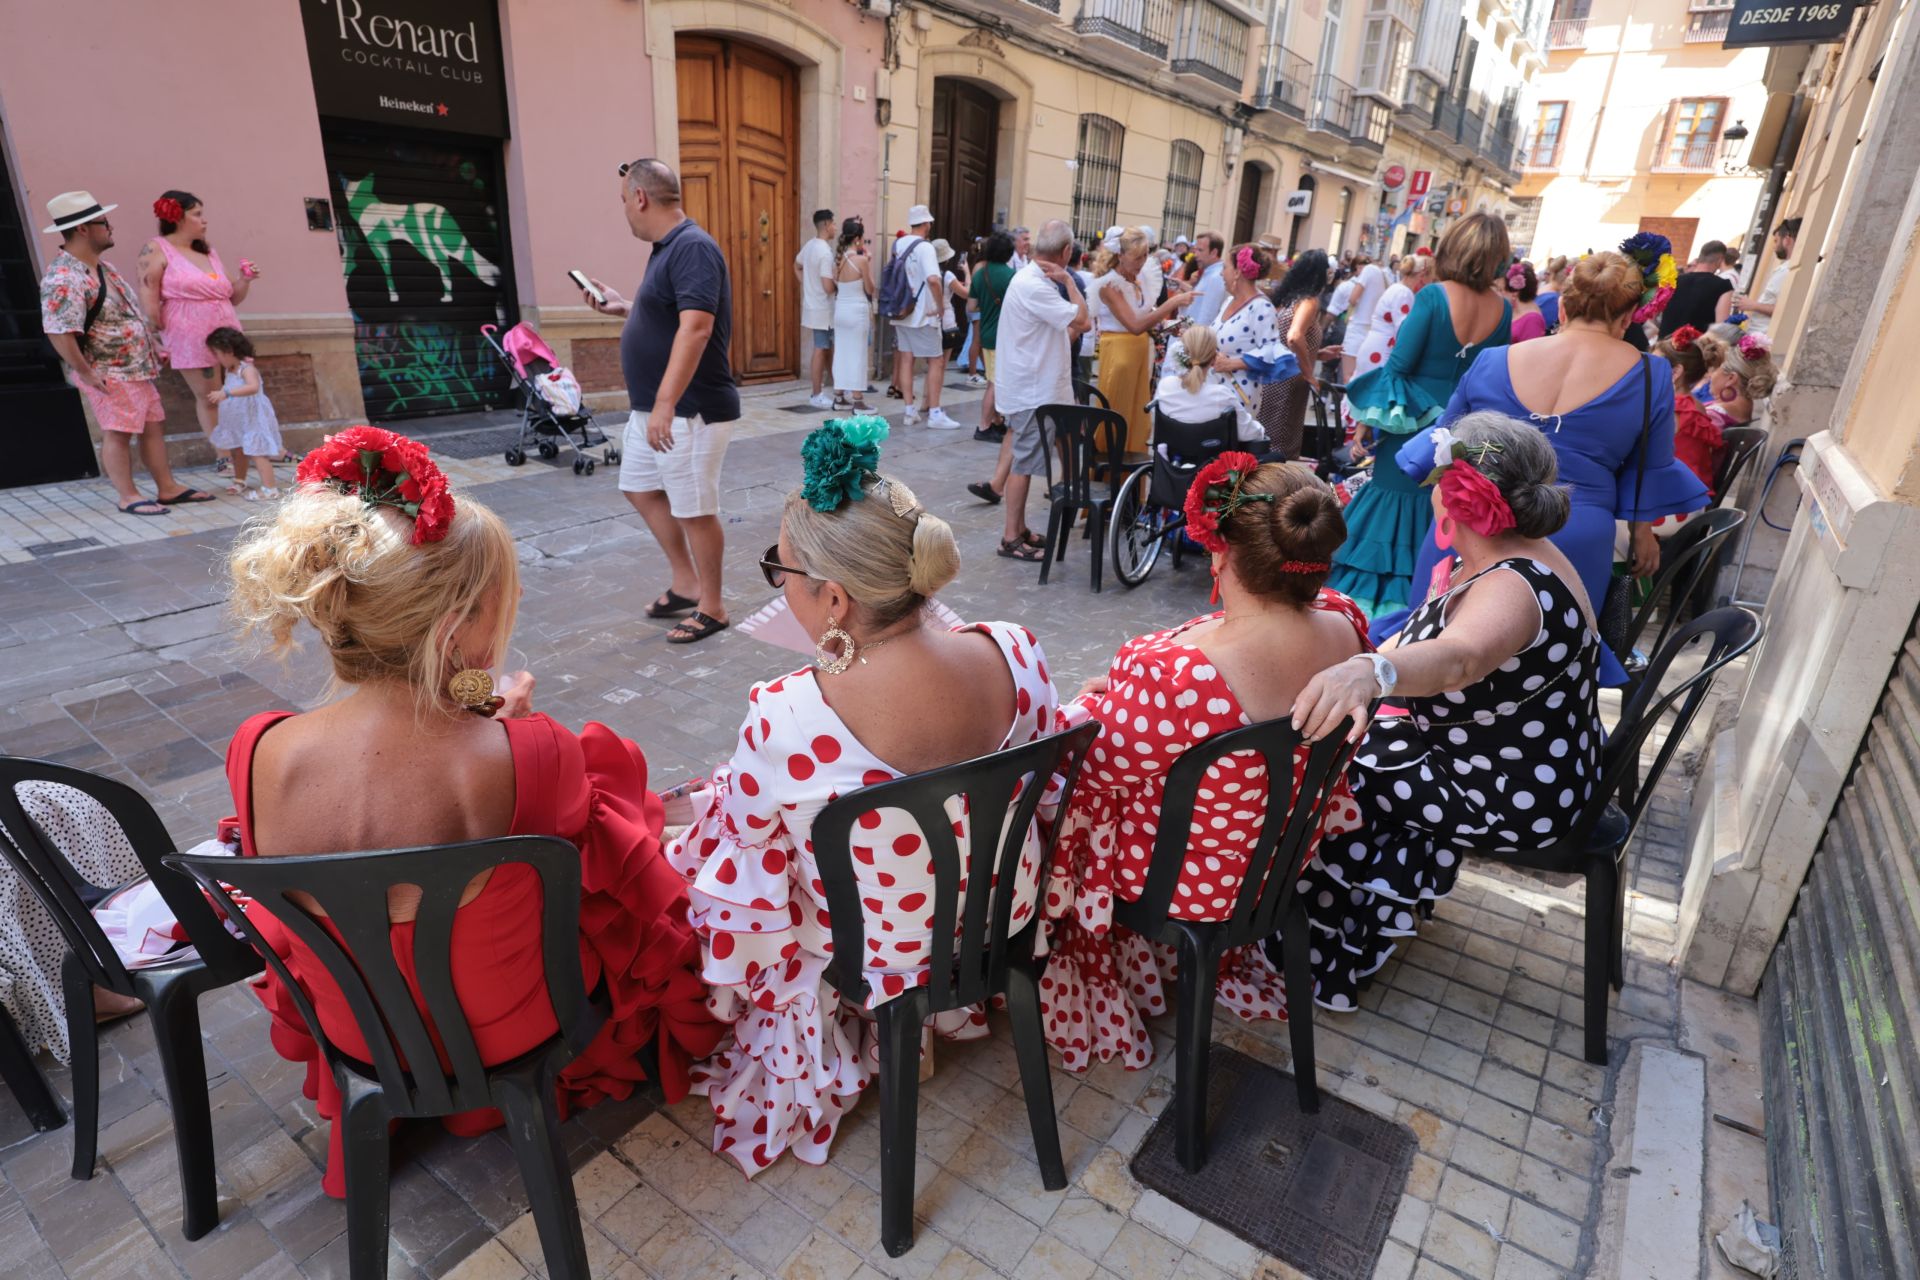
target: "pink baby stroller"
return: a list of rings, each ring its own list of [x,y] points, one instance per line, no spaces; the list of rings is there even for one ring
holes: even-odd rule
[[[583,451],[605,445],[601,460],[611,467],[620,461],[620,453],[594,425],[593,415],[585,408],[577,378],[557,360],[555,353],[529,325],[520,322],[501,335],[494,324],[481,325],[481,333],[508,369],[523,397],[523,417],[518,441],[505,451],[505,460],[511,467],[524,464],[530,442],[543,460],[558,457],[562,442],[573,451],[574,474],[593,474],[597,462]]]

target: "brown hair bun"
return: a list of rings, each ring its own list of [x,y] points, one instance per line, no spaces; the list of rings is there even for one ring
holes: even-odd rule
[[[1219,531],[1229,545],[1235,573],[1242,585],[1259,596],[1302,607],[1314,601],[1329,575],[1332,555],[1345,542],[1347,526],[1332,489],[1304,464],[1270,463],[1259,466],[1243,485],[1242,494],[1272,496],[1272,502],[1248,502],[1219,524]],[[1305,573],[1283,566],[1302,563],[1328,564],[1330,568]]]
[[[1623,255],[1611,250],[1588,255],[1574,265],[1571,277],[1561,290],[1561,311],[1563,318],[1611,322],[1632,311],[1639,303],[1645,292],[1645,282],[1639,267]]]

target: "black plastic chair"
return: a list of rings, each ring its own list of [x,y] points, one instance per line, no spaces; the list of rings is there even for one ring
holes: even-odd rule
[[[0,855],[13,865],[45,907],[69,946],[61,970],[71,1056],[74,1132],[73,1178],[91,1179],[96,1164],[99,1110],[99,1047],[92,992],[95,986],[145,1002],[168,1094],[181,1181],[183,1236],[193,1241],[213,1230],[219,1221],[209,1097],[197,1001],[199,996],[256,974],[262,966],[245,945],[233,938],[193,884],[163,863],[175,845],[153,807],[132,787],[77,768],[22,757],[0,757],[0,823],[14,840],[0,839]],[[195,947],[195,954],[175,962],[128,970],[90,911],[117,886],[97,886],[85,880],[21,806],[15,787],[28,781],[59,784],[84,793],[100,804],[121,828],[141,864]]]
[[[198,880],[288,989],[340,1090],[347,1198],[349,1271],[358,1280],[387,1275],[391,1120],[436,1117],[487,1107],[501,1109],[527,1190],[548,1273],[557,1280],[588,1280],[589,1268],[571,1173],[560,1133],[555,1084],[560,1070],[590,1045],[606,1014],[585,992],[579,956],[580,856],[573,845],[555,837],[521,835],[439,846],[327,855],[238,858],[177,856],[167,860]],[[452,980],[451,942],[456,910],[467,884],[483,872],[514,863],[529,865],[540,877],[543,897],[542,942],[547,993],[560,1031],[512,1062],[483,1064]],[[371,1055],[371,1063],[350,1057],[334,1044],[293,976],[222,886],[246,893],[313,952],[342,993]],[[388,891],[396,886],[417,886],[421,892],[414,933],[414,961],[430,1030],[391,952]],[[337,930],[342,943],[293,895],[308,895]],[[432,1034],[437,1033],[449,1070],[441,1068]]]
[[[46,1132],[64,1126],[66,1119],[57,1099],[34,1059],[33,1050],[26,1043],[16,1024],[4,1006],[0,1006],[0,1075],[37,1132]]]
[[[1603,1067],[1607,1061],[1608,985],[1618,989],[1624,984],[1624,941],[1625,853],[1648,801],[1720,670],[1753,648],[1765,630],[1758,616],[1744,609],[1730,607],[1712,611],[1678,631],[1655,655],[1602,749],[1601,773],[1590,799],[1565,837],[1545,849],[1472,853],[1485,860],[1543,872],[1583,874],[1587,886],[1584,954],[1585,1058]],[[1678,654],[1703,637],[1708,645],[1701,670],[1661,695],[1659,685]],[[1670,716],[1667,732],[1641,785],[1633,789],[1641,748],[1655,728]]]
[[[1673,631],[1683,607],[1709,579],[1710,572],[1731,537],[1745,521],[1745,513],[1735,507],[1713,507],[1691,517],[1662,547],[1662,565],[1649,585],[1643,602],[1634,612],[1624,639],[1624,652],[1618,655],[1632,678],[1646,668],[1646,660],[1637,643],[1651,622],[1655,610],[1664,600],[1666,607],[1660,626],[1648,648],[1658,651]]]
[[[866,787],[827,803],[812,824],[812,845],[830,912],[835,960],[825,974],[846,1001],[864,1007],[871,993],[858,959],[868,955],[863,894],[851,852],[854,825],[869,812],[902,810],[919,826],[933,863],[935,881],[929,981],[877,1006],[881,1140],[881,1239],[890,1257],[912,1248],[920,1038],[928,1016],[1005,996],[1043,1187],[1058,1191],[1068,1183],[1059,1143],[1038,989],[1046,960],[1033,955],[1056,826],[1043,825],[1033,917],[1017,927],[1012,920],[1021,848],[1051,778],[1061,778],[1060,808],[1070,799],[1080,765],[1100,726],[1092,724],[962,763]],[[972,816],[964,865],[947,805],[957,797]],[[959,899],[963,866],[969,890],[963,905]],[[856,958],[851,970],[841,967],[845,957]]]
[[[1059,451],[1063,474],[1060,485],[1053,484],[1051,470],[1054,448],[1048,449],[1049,492],[1055,494],[1050,505],[1047,534],[1041,557],[1040,584],[1046,584],[1053,559],[1064,560],[1076,513],[1086,513],[1091,550],[1092,589],[1102,591],[1102,560],[1106,542],[1105,530],[1123,481],[1127,419],[1110,409],[1063,405],[1043,405],[1036,412],[1043,439]],[[1106,495],[1095,496],[1098,481],[1105,481]]]
[[[1197,1172],[1205,1165],[1208,1075],[1217,975],[1221,956],[1230,949],[1280,935],[1298,1101],[1302,1112],[1316,1112],[1319,1104],[1312,1031],[1313,990],[1306,911],[1297,891],[1300,871],[1335,786],[1354,750],[1346,740],[1350,720],[1311,746],[1299,789],[1293,790],[1294,756],[1302,738],[1285,717],[1224,732],[1190,747],[1169,769],[1151,863],[1139,899],[1114,902],[1114,921],[1143,936],[1178,948],[1175,1109],[1175,1154],[1186,1171]],[[1196,796],[1210,765],[1234,753],[1255,753],[1265,760],[1269,785],[1267,812],[1229,919],[1205,922],[1170,917],[1170,907],[1188,854]],[[1273,790],[1273,779],[1284,779],[1286,791]]]
[[[1715,474],[1712,488],[1718,504],[1727,504],[1746,471],[1758,457],[1767,440],[1767,429],[1758,426],[1726,427],[1722,433],[1724,450]]]
[[[1097,407],[1101,409],[1111,409],[1107,396],[1092,384],[1076,379],[1072,383],[1075,402],[1084,407]]]

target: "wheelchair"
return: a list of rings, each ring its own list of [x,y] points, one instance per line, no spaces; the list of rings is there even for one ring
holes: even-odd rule
[[[1154,407],[1152,456],[1123,479],[1114,502],[1108,533],[1109,557],[1116,576],[1128,589],[1143,583],[1170,542],[1175,568],[1179,568],[1186,522],[1183,505],[1195,476],[1204,465],[1225,452],[1242,447],[1236,437],[1236,415],[1229,413],[1207,423],[1193,424],[1171,420]]]

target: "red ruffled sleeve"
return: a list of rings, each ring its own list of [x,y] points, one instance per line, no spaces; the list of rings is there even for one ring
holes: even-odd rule
[[[1677,393],[1675,397],[1676,431],[1674,447],[1676,458],[1685,465],[1713,492],[1713,484],[1724,449],[1722,427],[1690,393]]]

